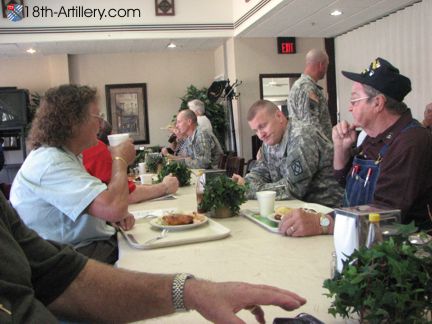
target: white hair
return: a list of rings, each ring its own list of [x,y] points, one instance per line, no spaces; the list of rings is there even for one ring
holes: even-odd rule
[[[199,115],[204,115],[205,113],[205,107],[204,103],[200,100],[196,99],[189,101],[187,105],[188,105],[189,109],[193,111],[195,113]]]

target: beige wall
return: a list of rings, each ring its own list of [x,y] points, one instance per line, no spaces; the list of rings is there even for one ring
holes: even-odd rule
[[[33,92],[44,92],[51,84],[51,78],[49,70],[50,68],[50,57],[27,57],[25,58],[14,58],[0,59],[1,72],[0,73],[0,87],[13,86],[20,88],[26,88]]]
[[[276,51],[276,39],[270,38],[231,38],[225,44],[214,51],[106,54],[90,55],[60,55],[43,57],[8,59],[0,59],[2,70],[0,77],[0,86],[16,86],[34,91],[43,92],[49,87],[68,82],[91,85],[98,89],[101,99],[101,110],[106,113],[105,84],[146,83],[149,112],[150,145],[165,145],[167,137],[166,131],[159,129],[168,123],[177,111],[180,104],[180,97],[184,95],[187,86],[192,84],[200,88],[209,86],[215,77],[226,68],[229,79],[233,82],[237,79],[243,82],[237,90],[240,94],[240,98],[233,101],[233,107],[239,155],[243,156],[247,160],[251,158],[251,132],[246,120],[247,110],[253,102],[259,99],[259,74],[268,73],[302,73],[304,66],[304,55],[311,48],[324,48],[324,40],[316,38],[297,39],[297,55],[278,55]],[[227,62],[223,61],[225,49]]]
[[[110,54],[96,55],[70,55],[70,67],[71,83],[88,84],[96,87],[101,95],[101,110],[106,113],[105,94],[105,84],[146,83],[149,119],[150,145],[165,145],[168,135],[167,131],[159,129],[171,121],[172,116],[177,112],[181,102],[179,98],[184,95],[187,87],[192,84],[200,88],[209,86],[214,79],[214,51],[202,51],[198,52],[147,53]]]
[[[228,42],[233,42],[234,63],[228,64],[228,66],[235,66],[235,76],[244,83],[237,89],[241,94],[239,99],[237,108],[233,109],[236,115],[237,124],[236,128],[241,131],[237,135],[242,143],[242,149],[239,154],[244,157],[246,161],[252,157],[251,138],[253,134],[250,130],[246,118],[248,109],[256,100],[260,99],[259,82],[259,74],[270,73],[301,73],[304,68],[304,56],[310,49],[315,48],[324,49],[324,42],[322,38],[297,38],[297,53],[290,55],[281,55],[277,54],[275,38],[236,38]],[[324,86],[325,84],[322,79],[319,85]],[[233,60],[232,56],[228,55],[228,60]]]

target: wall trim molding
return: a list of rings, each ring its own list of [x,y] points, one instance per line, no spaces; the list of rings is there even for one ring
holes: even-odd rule
[[[117,26],[113,25],[101,26],[76,26],[54,27],[33,27],[11,28],[0,28],[0,34],[33,34],[62,33],[93,32],[105,32],[144,31],[154,32],[167,31],[185,31],[198,30],[202,31],[223,30],[234,30],[234,25],[231,23],[216,23],[214,24],[170,24],[148,25],[121,25]]]

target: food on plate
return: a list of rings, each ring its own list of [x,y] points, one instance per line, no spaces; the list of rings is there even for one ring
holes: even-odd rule
[[[201,223],[205,220],[205,216],[201,214],[194,212],[190,214],[181,213],[177,213],[163,216],[162,219],[162,224],[165,225],[175,226],[178,225],[184,225]]]
[[[289,207],[283,206],[282,206],[275,209],[275,213],[274,218],[277,220],[281,220],[283,217],[285,215],[293,210],[294,209]]]

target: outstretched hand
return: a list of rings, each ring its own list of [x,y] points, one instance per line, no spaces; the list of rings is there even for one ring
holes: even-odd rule
[[[245,322],[235,315],[242,309],[250,310],[259,323],[265,323],[264,312],[259,305],[273,305],[278,306],[286,310],[293,310],[301,306],[306,303],[305,299],[292,292],[274,287],[265,285],[258,285],[236,282],[215,283],[201,280],[197,280],[191,279],[186,282],[185,291],[185,304],[187,308],[196,310],[203,316],[210,321],[216,323],[222,323],[243,324]]]

